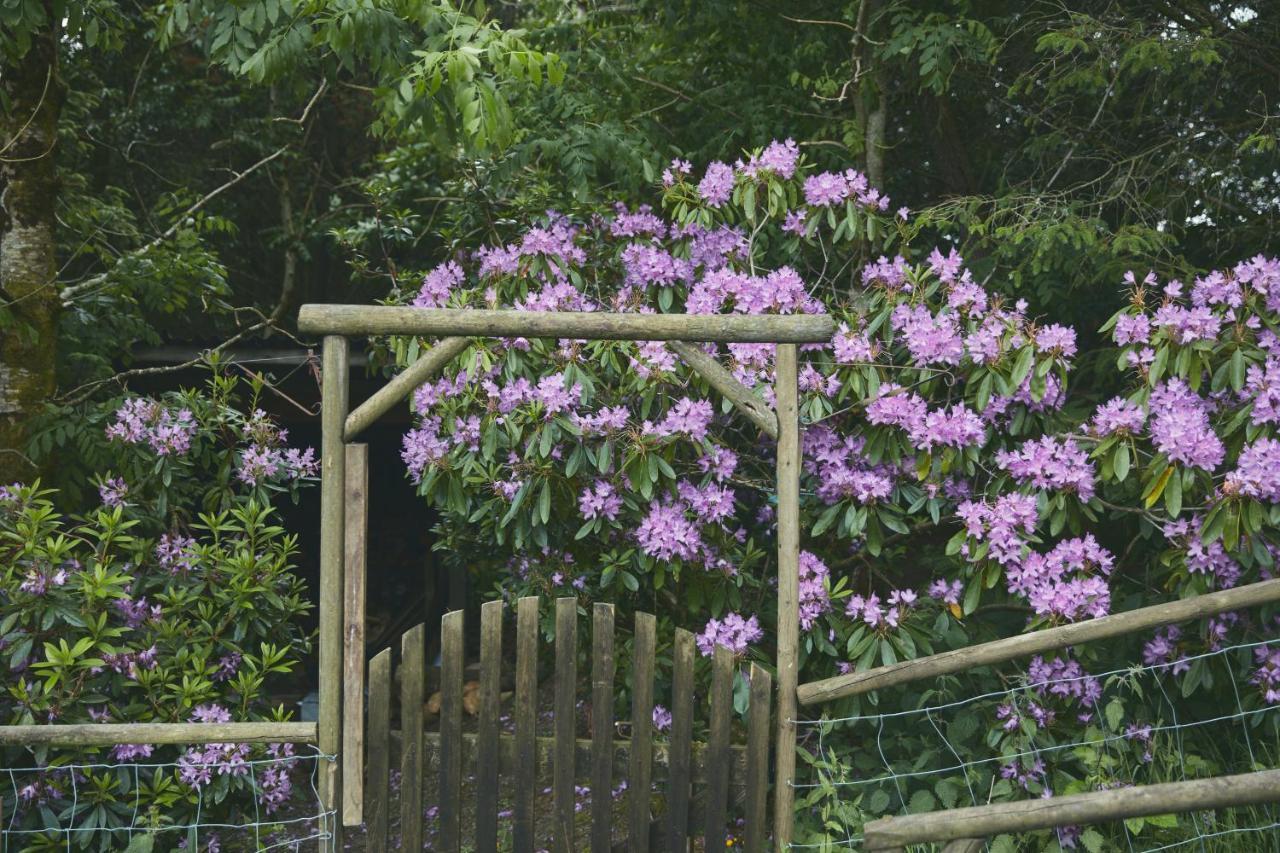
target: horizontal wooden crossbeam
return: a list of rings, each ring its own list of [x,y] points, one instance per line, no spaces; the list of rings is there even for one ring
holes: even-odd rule
[[[869,851],[897,851],[910,844],[990,837],[1005,833],[1019,833],[1078,824],[1091,824],[1164,814],[1247,806],[1280,801],[1280,769],[1189,781],[1123,788],[1057,797],[945,810],[921,814],[883,818],[866,824],[864,828],[864,846]]]
[[[1003,639],[859,672],[850,673],[800,685],[798,694],[800,705],[813,705],[915,681],[968,670],[1088,642],[1102,640],[1230,611],[1280,601],[1280,578],[1253,584]]]
[[[304,334],[343,335],[395,334],[400,335],[484,337],[536,337],[621,340],[678,340],[703,342],[822,343],[829,341],[835,332],[835,321],[827,315],[734,315],[644,314],[598,312],[553,312],[509,310],[429,309],[395,306],[308,304],[299,309],[298,328]]]
[[[122,744],[281,743],[317,743],[317,725],[313,722],[233,722],[229,723],[127,723],[121,724],[99,723],[55,725],[22,725],[0,726],[0,746],[50,746],[73,747],[108,746]]]

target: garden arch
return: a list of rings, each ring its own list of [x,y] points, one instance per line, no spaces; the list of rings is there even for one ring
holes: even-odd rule
[[[311,304],[300,308],[298,331],[323,336],[319,693],[318,746],[323,753],[340,757],[322,768],[320,794],[324,811],[342,814],[341,825],[359,824],[362,810],[357,782],[344,793],[343,770],[358,780],[363,757],[358,750],[344,750],[344,740],[359,738],[363,692],[363,648],[361,626],[344,617],[346,447],[361,431],[447,365],[479,337],[539,337],[606,340],[667,341],[688,365],[761,429],[776,439],[778,573],[777,630],[777,725],[775,735],[774,806],[774,845],[784,850],[792,839],[793,821],[799,626],[798,621],[799,502],[800,453],[797,372],[797,345],[828,342],[836,330],[833,319],[824,315],[707,315],[445,309]],[[350,410],[348,394],[348,337],[359,335],[410,335],[442,338],[436,345],[354,411]],[[776,343],[775,382],[776,412],[695,343]]]

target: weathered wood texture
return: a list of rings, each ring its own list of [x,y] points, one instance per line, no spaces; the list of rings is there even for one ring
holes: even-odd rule
[[[344,606],[343,697],[343,822],[346,827],[358,826],[363,822],[364,744],[366,570],[368,514],[368,447],[364,444],[347,444],[345,452]]]
[[[575,799],[575,754],[574,750],[576,714],[577,598],[563,597],[556,600],[554,729],[556,745],[553,767],[553,801],[555,850],[559,853],[574,853]]]
[[[470,339],[463,337],[452,337],[441,340],[366,400],[346,417],[344,429],[345,441],[351,441],[397,404],[409,396],[418,386],[432,378],[470,346]]]
[[[656,634],[656,616],[638,611],[635,616],[632,655],[632,748],[630,756],[628,799],[628,839],[630,853],[648,853],[650,845],[651,814],[652,724]]]
[[[368,753],[365,812],[367,821],[366,842],[368,853],[387,853],[389,840],[390,769],[391,649],[387,648],[375,656],[369,663],[368,735],[367,741]]]
[[[694,834],[719,850],[727,844],[730,802],[757,812],[747,822],[763,850],[768,762],[770,678],[762,668],[753,666],[748,686],[753,705],[748,722],[750,745],[732,744],[735,659],[729,649],[717,649],[709,691],[709,736],[705,744],[692,741],[697,702],[694,679],[696,648],[692,633],[678,629],[673,644],[674,681],[670,738],[654,743],[652,718],[657,624],[653,614],[637,613],[632,648],[632,724],[629,738],[615,737],[616,680],[614,605],[598,602],[592,609],[590,738],[577,737],[578,601],[567,597],[556,600],[553,736],[536,737],[538,629],[539,600],[530,596],[518,602],[516,670],[513,704],[515,736],[502,734],[498,723],[502,710],[502,601],[489,602],[482,607],[478,684],[463,686],[465,657],[462,611],[451,612],[443,618],[439,732],[423,733],[423,625],[405,633],[401,685],[405,735],[400,757],[406,798],[417,803],[422,788],[409,783],[438,772],[437,800],[441,814],[436,849],[461,850],[459,823],[464,793],[476,796],[476,850],[489,852],[498,846],[498,810],[505,784],[513,806],[513,846],[520,851],[534,846],[533,816],[541,784],[537,767],[550,769],[553,847],[558,850],[650,850],[656,826],[650,811],[655,765],[666,770],[658,831],[663,849],[683,849]],[[385,779],[389,687],[382,674],[371,670],[369,709],[371,747],[380,751],[383,769],[369,768]],[[614,842],[614,782],[621,777],[627,781],[626,837]],[[407,843],[414,844],[421,833],[421,809],[402,813]],[[588,778],[593,799],[589,815],[578,814],[577,785]],[[478,717],[477,732],[462,732],[463,709]],[[385,666],[386,651],[374,659],[373,667]],[[383,790],[370,778],[370,792]],[[463,779],[474,779],[474,786],[463,787]],[[393,747],[401,739],[391,732]]]
[[[739,382],[718,360],[704,351],[699,345],[683,341],[672,341],[669,345],[685,363],[718,392],[733,403],[739,411],[773,439],[778,437],[778,424],[776,414],[759,395]]]
[[[798,415],[797,347],[793,344],[779,344],[775,361],[775,395],[779,434],[776,451],[778,564],[777,633],[777,679],[778,697],[774,784],[774,845],[784,851],[791,844],[794,821],[794,774],[795,768],[799,629],[798,598],[800,445]]]
[[[592,653],[592,672],[591,783],[592,799],[591,850],[595,853],[607,853],[612,848],[613,716],[615,664],[614,659],[614,605],[607,603],[596,603],[593,608]]]
[[[998,640],[868,670],[807,683],[798,688],[798,700],[803,705],[817,704],[871,691],[994,664],[1075,645],[1102,640],[1235,610],[1280,601],[1280,578],[1239,587]]]
[[[490,853],[497,850],[498,805],[500,796],[498,741],[500,734],[500,681],[502,657],[502,631],[504,606],[501,600],[485,602],[481,608],[480,704],[478,726],[476,784],[477,796],[476,819],[476,849],[482,853]]]
[[[321,452],[321,501],[319,605],[318,747],[323,754],[337,756],[339,760],[322,763],[319,775],[319,793],[323,810],[335,814],[334,821],[326,821],[326,829],[332,829],[336,848],[341,849],[341,774],[343,643],[343,578],[345,519],[345,447],[343,439],[343,424],[348,408],[348,342],[344,337],[329,335],[323,341],[322,371]]]
[[[462,708],[463,673],[465,662],[464,633],[464,611],[458,610],[445,614],[442,620],[442,652],[440,724],[441,746],[439,785],[439,847],[448,853],[460,853],[461,848]]]
[[[258,743],[318,743],[317,724],[308,722],[233,722],[229,723],[109,723],[26,725],[0,726],[0,746],[44,746],[77,747],[106,746],[121,744],[196,744],[231,742]]]
[[[1075,824],[1091,824],[1154,815],[1246,806],[1280,801],[1280,769],[1191,781],[1168,783],[941,811],[915,815],[885,818],[867,823],[864,830],[865,846],[870,851],[884,851],[922,842],[941,842],[1039,830]]]
[[[299,311],[298,328],[304,334],[457,336],[474,337],[533,337],[640,340],[679,340],[701,342],[764,342],[821,343],[830,340],[836,329],[832,318],[825,315],[713,315],[519,311],[513,310],[425,309],[412,307],[306,304]]]
[[[423,832],[423,706],[425,690],[425,625],[419,624],[403,634],[400,677],[402,734],[401,755],[401,848],[407,850],[422,850]]]
[[[695,654],[695,643],[693,635],[685,629],[676,629],[673,652],[672,717],[669,740],[671,755],[667,793],[666,836],[668,850],[681,851],[686,849],[689,829],[690,771],[694,696],[693,673]]]
[[[770,672],[753,662],[750,668],[749,702],[745,778],[745,821],[744,842],[747,853],[762,853],[766,848],[767,826],[767,805],[769,785],[769,752],[772,692],[772,680]]]
[[[709,850],[725,849],[727,836],[730,730],[732,718],[732,695],[734,668],[734,655],[729,649],[718,646],[714,652],[711,691],[711,712],[708,745],[710,765],[713,771],[708,783],[706,795],[706,814],[705,847]]]
[[[537,711],[537,646],[539,599],[531,596],[519,599],[517,607],[517,668],[514,713],[516,758],[513,812],[513,842],[515,853],[531,853],[534,849],[535,819],[535,802],[537,775],[536,715]]]

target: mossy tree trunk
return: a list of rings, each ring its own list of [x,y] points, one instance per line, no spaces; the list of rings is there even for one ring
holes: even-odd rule
[[[60,303],[56,279],[55,206],[57,192],[55,157],[57,126],[64,93],[58,74],[58,20],[50,0],[44,1],[47,25],[32,33],[29,48],[21,55],[0,58],[0,217],[0,483],[29,478],[36,473],[24,453],[31,418],[55,391],[56,334]]]

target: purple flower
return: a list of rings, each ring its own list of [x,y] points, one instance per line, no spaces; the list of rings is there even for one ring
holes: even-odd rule
[[[621,497],[617,495],[614,486],[606,480],[597,480],[593,486],[589,486],[582,491],[579,500],[579,505],[582,516],[588,520],[603,517],[611,521],[615,520],[623,504]]]
[[[829,576],[829,569],[818,557],[808,551],[801,551],[799,557],[799,621],[802,630],[810,630],[817,621],[819,617],[830,610],[831,606],[828,588]]]
[[[106,480],[98,486],[101,503],[110,508],[124,506],[128,490],[127,484],[122,478],[117,477]]]
[[[1180,379],[1169,380],[1152,390],[1149,404],[1152,420],[1150,431],[1153,443],[1170,461],[1213,471],[1222,461],[1225,454],[1223,443],[1213,430],[1209,421],[1209,403],[1193,391]]]
[[[672,713],[663,706],[655,704],[652,711],[652,718],[654,727],[660,731],[668,731],[673,723]]]
[[[1056,352],[1065,358],[1071,358],[1077,352],[1076,334],[1073,329],[1057,324],[1053,324],[1044,327],[1036,332],[1036,345],[1038,350]]]
[[[412,302],[414,307],[425,308],[440,308],[446,304],[453,289],[463,282],[464,276],[462,269],[455,261],[450,260],[436,267],[424,277],[420,291]]]
[[[806,203],[812,206],[829,206],[842,203],[849,195],[849,184],[843,174],[829,172],[823,172],[806,177],[803,187]]]
[[[1130,435],[1140,433],[1146,423],[1146,414],[1142,408],[1120,397],[1116,397],[1098,406],[1089,426],[1090,431],[1094,436],[1103,437],[1118,433]]]
[[[704,548],[698,526],[687,519],[685,503],[668,500],[653,504],[636,530],[636,538],[645,554],[664,560],[680,559],[687,560],[695,558]]]
[[[718,208],[730,199],[734,184],[734,170],[728,165],[719,161],[715,161],[709,164],[703,178],[698,185],[698,192],[711,208]]]
[[[1037,488],[1057,490],[1075,493],[1083,502],[1093,498],[1095,484],[1093,468],[1086,453],[1069,440],[1045,436],[1040,439],[1026,442],[1015,451],[1000,451],[996,457],[997,464],[1012,475],[1015,480],[1021,483],[1029,482]]]
[[[704,629],[696,638],[697,647],[702,655],[708,657],[713,656],[716,646],[724,646],[737,655],[743,655],[751,644],[763,638],[763,632],[759,625],[757,617],[753,615],[745,619],[738,614],[730,612],[723,620],[713,619],[709,620]]]

